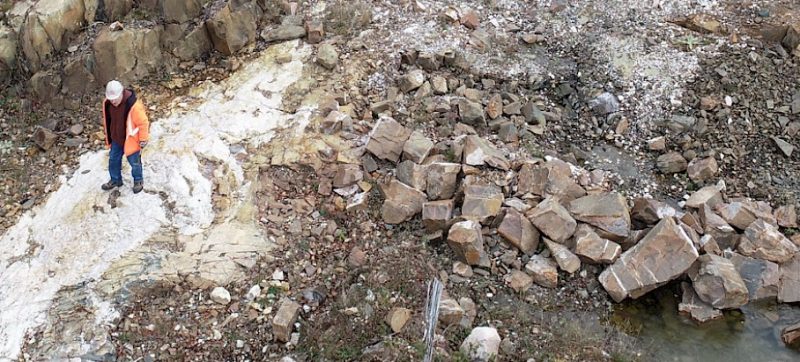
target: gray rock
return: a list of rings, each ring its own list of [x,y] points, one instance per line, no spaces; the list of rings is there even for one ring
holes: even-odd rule
[[[615,242],[599,237],[587,224],[581,224],[577,229],[574,236],[575,242],[575,252],[578,257],[587,262],[597,264],[611,264],[618,258],[621,252],[621,246]]]
[[[553,257],[561,269],[571,274],[576,272],[580,268],[581,264],[580,259],[575,255],[565,246],[545,238],[544,241],[550,252]]]
[[[427,166],[427,183],[426,190],[428,197],[432,200],[438,200],[447,199],[452,198],[456,190],[458,174],[461,170],[461,164],[452,163],[435,162]]]
[[[688,274],[692,281],[694,289],[700,298],[717,309],[733,309],[740,308],[749,302],[749,293],[745,284],[733,263],[729,260],[719,256],[706,254],[699,257],[693,266],[689,269]]]
[[[420,191],[425,191],[427,186],[427,167],[425,166],[419,165],[407,159],[399,164],[396,169],[396,176],[399,181]]]
[[[590,101],[589,105],[595,113],[601,115],[605,115],[618,112],[620,109],[620,105],[616,97],[612,93],[605,92]]]
[[[486,123],[485,116],[485,112],[483,106],[479,103],[464,99],[462,99],[458,104],[459,112],[459,116],[462,121],[467,124],[475,126],[482,125]]]
[[[399,79],[398,86],[402,92],[407,93],[416,89],[420,87],[425,81],[425,73],[420,70],[413,70]]]
[[[210,296],[211,300],[216,303],[220,304],[225,305],[229,304],[231,300],[231,296],[229,292],[225,288],[221,287],[217,287],[212,290]]]
[[[46,128],[42,127],[37,127],[33,135],[33,140],[36,145],[42,149],[46,151],[52,148],[52,147],[58,139],[58,135],[52,131]]]
[[[339,56],[338,52],[334,46],[330,44],[324,44],[319,47],[316,60],[317,64],[318,64],[327,69],[330,70],[334,69],[337,65],[339,61]]]
[[[431,140],[418,131],[414,131],[404,145],[403,150],[403,159],[410,160],[418,164],[421,164],[433,148],[434,144]]]
[[[464,188],[464,199],[462,207],[462,216],[467,219],[474,220],[482,223],[497,215],[501,209],[504,198],[501,190],[495,186],[469,185]]]
[[[682,300],[678,307],[679,312],[688,314],[694,320],[701,323],[720,318],[723,316],[722,312],[715,309],[709,304],[700,299],[700,298],[690,284],[682,281],[681,286],[683,294],[682,296]]]
[[[747,287],[750,301],[774,298],[779,294],[781,274],[778,264],[769,261],[743,256],[737,253],[730,252],[731,256],[729,257],[731,261]]]
[[[546,288],[557,288],[558,277],[557,264],[551,259],[538,255],[533,255],[525,267],[526,272],[532,276],[535,283]]]
[[[539,230],[549,238],[557,242],[563,242],[573,235],[577,226],[577,222],[572,217],[566,209],[557,201],[551,198],[546,198],[535,207],[528,212],[527,216],[536,227]]]
[[[411,132],[390,117],[382,117],[377,123],[370,134],[370,138],[367,144],[366,149],[378,158],[394,162],[396,162],[400,159],[405,143],[410,136]]]
[[[260,35],[266,42],[279,42],[297,39],[305,37],[307,33],[305,27],[299,25],[283,24],[275,28],[263,30]]]
[[[589,195],[572,201],[569,205],[569,210],[575,219],[582,221],[599,228],[607,232],[617,240],[624,240],[629,235],[631,224],[630,216],[626,199],[618,193],[612,192],[610,193],[605,193]]]
[[[781,152],[788,158],[791,157],[795,147],[789,143],[777,137],[772,136],[772,139]]]

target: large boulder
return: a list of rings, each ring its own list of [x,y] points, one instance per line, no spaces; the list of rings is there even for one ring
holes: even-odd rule
[[[796,253],[792,259],[781,265],[780,269],[781,271],[781,283],[778,295],[778,299],[780,302],[787,303],[800,302],[800,253]]]
[[[185,32],[184,36],[177,40],[171,48],[165,48],[182,61],[191,61],[199,58],[208,53],[214,48],[206,26],[204,25],[198,25],[193,27],[189,27]]]
[[[462,207],[462,216],[467,219],[475,220],[479,222],[484,222],[493,217],[497,216],[502,206],[504,198],[502,192],[498,187],[494,186],[468,185],[464,191],[464,199]]]
[[[382,207],[381,213],[384,221],[389,224],[398,224],[409,220],[422,211],[423,204],[426,200],[425,194],[420,191],[393,179],[388,185],[383,188],[383,192],[386,198]]]
[[[714,307],[718,309],[733,309],[740,308],[749,302],[749,296],[748,289],[734,265],[730,260],[714,255],[706,254],[699,257],[688,273],[692,281],[694,289],[700,298]]]
[[[743,255],[765,260],[781,263],[789,261],[798,251],[798,246],[783,235],[776,227],[765,222],[760,219],[751,224],[745,231],[738,246],[738,251]]]
[[[575,243],[575,254],[584,261],[595,264],[611,264],[618,258],[621,252],[620,245],[607,239],[602,238],[596,234],[589,225],[581,224],[577,229],[574,236]]]
[[[486,267],[490,265],[489,257],[484,250],[483,239],[481,231],[481,225],[477,222],[468,220],[456,223],[450,228],[448,235],[447,242],[459,260],[470,265],[476,265]]]
[[[523,195],[530,194],[540,196],[544,195],[549,177],[549,169],[543,166],[530,163],[526,163],[521,168],[517,175],[517,195]]]
[[[665,218],[658,223],[643,239],[630,249],[625,252],[617,261],[600,274],[599,278],[600,282],[613,299],[618,302],[630,297],[635,299],[660,286],[683,275],[693,264],[699,255],[691,239],[681,227],[671,218]]]
[[[613,193],[605,193],[589,195],[572,201],[569,205],[569,210],[575,219],[582,221],[597,227],[610,235],[609,237],[619,241],[624,240],[630,234],[631,221],[626,200],[621,194]]]
[[[435,162],[427,165],[427,175],[426,190],[428,197],[432,200],[450,199],[456,191],[458,175],[462,168],[460,164],[452,163]]]
[[[160,46],[160,28],[151,29],[145,28],[128,28],[118,31],[112,31],[106,30],[102,31],[93,44],[95,63],[95,78],[98,83],[103,84],[113,79],[129,82],[141,78],[162,67],[162,54]]]
[[[444,200],[427,202],[423,204],[422,219],[423,224],[428,232],[445,231],[453,217],[454,203],[454,199]]]
[[[11,75],[10,74],[16,67],[16,59],[18,39],[14,30],[9,27],[0,24],[0,81]]]
[[[503,236],[509,243],[524,253],[530,255],[537,249],[539,243],[540,235],[538,231],[523,214],[514,209],[508,209],[504,218],[497,230],[499,234]]]
[[[730,259],[739,274],[747,287],[750,301],[755,301],[763,299],[775,298],[779,293],[781,274],[778,264],[769,261],[743,256],[737,253],[731,253]]]
[[[686,202],[686,207],[696,208],[698,209],[706,205],[713,208],[722,203],[723,199],[720,191],[717,186],[706,186],[695,192],[694,192]]]
[[[720,216],[729,224],[740,230],[745,230],[750,224],[756,220],[756,217],[751,208],[746,207],[745,203],[739,202],[733,202],[729,204],[722,204],[718,205],[717,210]]]
[[[676,215],[676,210],[663,201],[658,201],[654,199],[641,197],[634,200],[634,204],[631,210],[630,217],[634,220],[640,221],[648,225],[653,225],[665,217],[672,217]]]
[[[713,237],[721,250],[728,249],[735,250],[739,243],[740,236],[733,227],[728,224],[724,219],[718,215],[707,205],[703,205],[698,211],[699,217],[704,229],[704,233]]]
[[[463,154],[464,158],[464,163],[471,166],[479,166],[488,165],[503,170],[510,170],[510,165],[508,161],[501,151],[496,148],[486,140],[476,135],[471,135],[466,138]]]
[[[400,159],[405,143],[412,133],[392,118],[388,117],[382,117],[376,124],[370,134],[369,140],[366,147],[367,150],[380,159],[396,162]]]
[[[243,4],[236,6],[236,2],[230,2],[211,17],[206,23],[211,39],[215,49],[226,55],[232,55],[247,45],[255,40],[257,28],[261,10],[255,2],[244,2]]]
[[[41,0],[34,4],[30,9],[20,32],[20,42],[24,55],[33,71],[38,71],[55,53],[66,49],[71,39],[85,24],[84,12],[85,12],[84,0]]]
[[[569,213],[557,200],[550,198],[546,198],[526,214],[531,221],[541,232],[554,241],[562,243],[572,236],[577,226],[577,222],[572,217]]]

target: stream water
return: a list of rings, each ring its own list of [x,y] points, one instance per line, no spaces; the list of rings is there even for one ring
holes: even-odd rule
[[[737,311],[726,311],[723,318],[699,325],[688,318],[678,313],[680,297],[676,288],[665,287],[637,300],[624,302],[618,306],[612,319],[612,323],[638,337],[649,356],[644,360],[663,361],[744,361],[800,361],[800,351],[793,350],[784,346],[780,339],[781,330],[786,326],[800,321],[800,307],[772,302],[752,303]]]

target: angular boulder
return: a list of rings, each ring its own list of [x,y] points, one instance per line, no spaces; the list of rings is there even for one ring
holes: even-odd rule
[[[618,240],[624,240],[630,233],[631,222],[626,200],[621,194],[612,192],[613,193],[605,193],[589,195],[572,201],[569,205],[569,210],[575,219],[585,222],[607,232]]]
[[[548,288],[557,288],[558,277],[557,264],[551,259],[538,255],[533,255],[525,267],[526,272],[532,276],[534,282],[539,285]]]
[[[794,257],[780,266],[781,276],[780,288],[778,295],[778,301],[784,303],[789,303],[800,302],[800,253],[795,253]]]
[[[699,217],[704,229],[705,234],[713,237],[721,250],[728,249],[735,250],[739,244],[740,236],[733,227],[732,227],[718,215],[707,205],[703,205],[699,210]]]
[[[618,302],[630,297],[635,299],[660,286],[683,275],[693,264],[699,255],[692,241],[683,229],[671,218],[665,218],[658,223],[643,239],[625,253],[613,264],[600,274],[599,278],[600,282],[613,299]]]
[[[466,136],[463,154],[464,158],[464,163],[471,166],[481,166],[486,165],[506,171],[510,169],[510,164],[504,155],[488,141],[476,135]]]
[[[525,163],[521,168],[517,176],[517,195],[524,195],[529,193],[535,195],[540,196],[544,195],[549,177],[549,170],[545,167],[529,163]]]
[[[573,235],[577,226],[577,223],[563,206],[554,199],[550,198],[546,198],[535,207],[529,211],[526,215],[536,227],[540,231],[549,238],[557,242],[563,242]]]
[[[733,309],[740,308],[749,302],[749,293],[744,281],[731,261],[722,257],[714,255],[707,254],[699,257],[692,268],[688,272],[695,291],[701,299],[712,306],[717,309]]]
[[[705,205],[714,208],[723,202],[722,196],[720,191],[717,186],[706,186],[693,193],[690,197],[686,202],[686,206],[689,207],[698,209]]]
[[[459,260],[470,265],[476,265],[486,267],[490,266],[488,256],[484,250],[482,233],[480,224],[471,220],[461,222],[455,223],[450,229],[447,240],[448,244],[456,255]]]
[[[719,169],[718,165],[714,157],[709,157],[705,158],[695,158],[687,165],[687,173],[692,182],[701,183],[711,179],[718,173]]]
[[[688,163],[684,157],[679,153],[675,152],[671,152],[658,157],[656,164],[660,171],[665,174],[670,174],[683,172],[687,169]]]
[[[450,199],[455,193],[457,185],[458,175],[461,170],[461,164],[453,163],[433,162],[427,166],[426,190],[428,197],[432,200]]]
[[[727,223],[740,230],[745,230],[750,224],[756,220],[755,214],[741,202],[733,202],[731,203],[718,205],[717,210],[719,214]]]
[[[400,78],[398,86],[402,92],[407,93],[416,89],[420,87],[425,81],[425,73],[421,70],[414,70]]]
[[[431,140],[418,131],[414,131],[405,143],[403,149],[403,158],[406,160],[410,160],[420,165],[425,159],[433,148],[434,144]]]
[[[420,191],[425,191],[427,186],[427,167],[420,165],[409,160],[407,160],[400,163],[395,170],[397,179],[402,182]]]
[[[790,228],[796,228],[798,227],[796,210],[794,205],[785,205],[777,208],[774,213],[774,216],[778,225],[783,227]]]
[[[497,231],[501,235],[510,243],[524,253],[530,255],[537,249],[539,242],[540,236],[539,232],[524,215],[514,209],[508,209],[504,218]]]
[[[731,253],[730,259],[739,274],[747,287],[750,301],[754,301],[773,298],[777,297],[780,287],[781,272],[778,264],[769,261],[743,256],[737,253]]]
[[[333,187],[338,188],[343,188],[354,184],[362,180],[364,176],[364,173],[359,165],[349,164],[343,164],[339,165],[333,179]]]
[[[215,49],[220,52],[226,55],[231,55],[237,52],[255,40],[260,10],[254,2],[247,2],[237,6],[233,3],[229,3],[214,14],[206,22],[206,26]]]
[[[460,347],[460,352],[467,356],[469,361],[478,362],[484,362],[493,361],[498,355],[501,339],[496,329],[489,327],[475,327],[463,342]]]
[[[366,149],[375,156],[381,159],[396,162],[400,159],[405,143],[410,136],[411,132],[396,121],[390,117],[382,117],[376,124],[370,134]]]
[[[501,190],[495,186],[469,185],[464,190],[464,201],[461,209],[463,218],[483,222],[497,215],[501,209],[504,198]]]
[[[439,303],[439,315],[438,319],[446,326],[455,325],[460,323],[465,314],[465,311],[457,301],[451,298],[443,298]]]
[[[690,318],[699,323],[703,323],[712,320],[720,318],[723,316],[722,312],[716,309],[700,298],[690,284],[686,282],[681,282],[682,294],[682,299],[678,307],[679,312],[688,314]]]
[[[453,217],[454,203],[454,199],[444,200],[427,202],[423,204],[422,215],[422,222],[428,232],[442,231],[446,230]]]
[[[621,249],[620,245],[607,239],[602,238],[596,234],[592,228],[585,224],[581,224],[577,229],[574,236],[575,242],[575,253],[579,258],[585,262],[596,264],[611,264],[618,258],[621,253]]]
[[[528,290],[533,283],[532,277],[525,273],[518,270],[514,270],[505,276],[505,281],[507,285],[513,289],[516,293],[522,293]]]
[[[580,259],[565,246],[545,238],[544,241],[550,252],[553,257],[561,269],[571,274],[575,272],[579,269],[581,264]]]
[[[273,334],[275,339],[280,342],[289,342],[294,325],[294,324],[298,317],[301,307],[299,304],[290,300],[284,300],[272,321]]]
[[[476,126],[485,124],[485,114],[483,106],[479,103],[471,101],[466,99],[462,99],[458,104],[459,116],[463,122],[469,125]]]
[[[789,261],[798,251],[798,246],[783,235],[776,227],[765,222],[760,219],[751,224],[745,231],[737,249],[741,254],[755,258],[781,263]]]
[[[422,211],[423,204],[426,200],[425,194],[420,191],[393,179],[388,185],[383,188],[383,192],[386,198],[382,207],[381,213],[384,221],[389,224],[398,224],[409,220]]]
[[[642,222],[648,225],[654,225],[660,220],[666,217],[672,217],[676,215],[676,210],[664,202],[658,201],[651,198],[638,198],[634,200],[634,205],[631,211],[631,218]]]

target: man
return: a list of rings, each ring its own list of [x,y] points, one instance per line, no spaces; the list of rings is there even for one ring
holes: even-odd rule
[[[123,153],[126,157],[132,169],[132,176],[134,181],[133,192],[138,193],[143,190],[143,173],[141,157],[141,150],[147,145],[149,138],[149,121],[143,103],[137,99],[133,90],[125,89],[119,81],[113,80],[107,83],[105,94],[106,98],[102,106],[103,122],[106,141],[106,146],[110,149],[108,166],[110,177],[110,181],[102,185],[102,189],[107,191],[123,185],[121,171]]]

